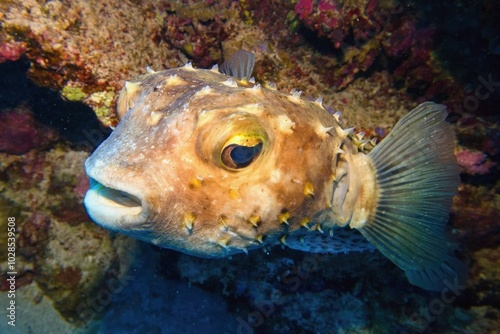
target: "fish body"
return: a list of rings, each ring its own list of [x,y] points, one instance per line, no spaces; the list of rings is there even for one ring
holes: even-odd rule
[[[84,201],[90,217],[102,226],[163,247],[202,257],[222,257],[276,244],[284,244],[292,248],[315,252],[341,252],[376,248],[404,270],[411,282],[428,289],[438,289],[440,281],[463,275],[460,263],[451,256],[444,230],[452,197],[458,183],[458,174],[453,155],[453,135],[444,119],[444,107],[429,102],[422,104],[400,121],[391,134],[368,155],[360,151],[351,129],[343,129],[338,119],[323,108],[321,100],[311,101],[300,97],[300,92],[285,93],[220,73],[216,70],[194,69],[190,64],[184,67],[146,74],[126,83],[119,97],[117,110],[121,120],[111,135],[87,160],[85,166],[92,183]]]

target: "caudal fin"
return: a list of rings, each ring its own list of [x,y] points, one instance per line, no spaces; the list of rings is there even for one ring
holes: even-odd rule
[[[448,218],[453,196],[459,183],[459,172],[453,152],[454,144],[454,137],[451,127],[444,120],[447,115],[444,106],[429,102],[424,102],[399,121],[389,135],[368,154],[372,159],[376,168],[379,199],[376,212],[367,224],[359,230],[374,246],[393,262],[405,271],[411,283],[429,290],[439,290],[445,287],[445,280],[462,282],[465,278],[463,266],[459,261],[450,256],[449,242],[445,234],[445,228]]]

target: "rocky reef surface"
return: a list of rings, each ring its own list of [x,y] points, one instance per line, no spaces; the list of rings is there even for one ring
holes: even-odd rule
[[[17,230],[16,285],[18,304],[16,329],[20,333],[95,332],[110,333],[117,328],[124,332],[180,333],[201,327],[212,333],[386,333],[494,333],[500,326],[500,192],[499,171],[500,139],[498,106],[500,101],[500,7],[497,2],[464,0],[447,4],[428,1],[357,0],[197,1],[180,0],[84,1],[7,0],[0,2],[0,225],[1,308],[7,300],[7,217],[15,217]],[[156,248],[101,229],[90,221],[81,202],[88,186],[82,164],[91,151],[108,136],[116,122],[115,101],[124,81],[144,72],[147,66],[155,70],[180,66],[190,60],[197,67],[208,68],[241,47],[256,54],[255,79],[260,82],[275,82],[280,90],[300,89],[307,97],[323,96],[325,105],[343,112],[344,123],[381,140],[401,116],[421,101],[432,100],[446,104],[457,135],[456,158],[462,170],[462,182],[455,197],[450,222],[450,231],[459,245],[457,253],[471,268],[467,286],[454,287],[451,294],[425,292],[408,284],[402,272],[378,253],[330,255],[306,254],[278,247],[221,260],[206,260]],[[0,324],[0,332],[12,331],[4,319]]]

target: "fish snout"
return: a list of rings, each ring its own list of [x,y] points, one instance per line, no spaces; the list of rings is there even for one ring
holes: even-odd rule
[[[86,172],[90,180],[90,187],[85,196],[84,203],[88,213],[92,220],[103,227],[111,230],[125,233],[129,230],[133,230],[144,229],[149,215],[149,210],[144,192],[135,184],[122,179],[115,179],[111,176],[118,174],[115,172],[109,172],[109,168],[99,168],[100,164],[93,162],[91,156],[85,163]]]

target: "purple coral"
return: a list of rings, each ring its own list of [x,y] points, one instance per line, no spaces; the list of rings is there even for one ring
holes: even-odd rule
[[[457,162],[463,171],[468,174],[473,175],[477,174],[482,175],[487,174],[490,170],[491,166],[492,167],[496,165],[491,161],[487,160],[487,156],[482,152],[478,151],[467,150],[463,150],[456,153]]]
[[[307,19],[312,12],[313,10],[313,0],[299,0],[294,9],[295,13],[298,14],[300,19],[303,20],[307,20]]]
[[[0,151],[12,154],[21,154],[25,153],[34,147],[36,142],[36,135],[37,131],[33,124],[30,114],[13,112],[3,112],[0,116]]]
[[[0,63],[2,63],[6,61],[15,61],[17,60],[25,53],[26,49],[26,43],[22,42],[6,42],[0,44]]]
[[[47,128],[41,125],[34,119],[34,115],[29,111],[22,108],[3,110],[0,114],[0,152],[3,152],[11,154],[23,154],[36,147],[41,148],[45,147],[57,139],[58,136],[55,130]]]
[[[336,47],[338,48],[345,37],[345,29],[349,29],[343,24],[343,14],[339,9],[336,1],[328,0],[321,0],[315,7],[312,0],[299,0],[294,9],[295,12],[306,26],[318,32],[319,36],[324,36],[332,39]]]

